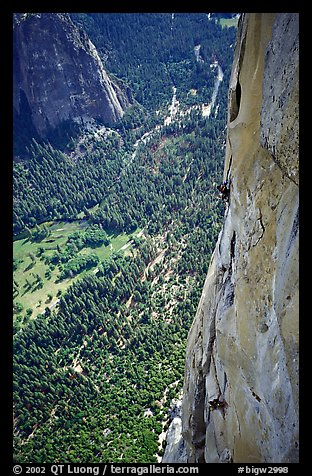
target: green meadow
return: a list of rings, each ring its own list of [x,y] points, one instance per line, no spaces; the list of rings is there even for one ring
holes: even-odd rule
[[[52,257],[55,252],[64,248],[69,236],[78,231],[83,231],[88,225],[86,219],[72,222],[48,222],[44,224],[48,231],[48,235],[40,241],[35,241],[29,237],[14,241],[13,248],[14,269],[13,273],[14,291],[13,298],[14,319],[21,324],[36,317],[39,313],[43,313],[47,307],[51,309],[56,305],[61,294],[74,282],[87,273],[96,272],[96,265],[92,269],[84,270],[73,277],[59,280],[60,270],[59,266],[47,262],[46,257]],[[100,263],[115,252],[127,253],[131,247],[131,237],[140,231],[139,229],[131,234],[122,233],[117,235],[107,233],[110,242],[107,246],[91,247],[85,247],[78,251],[77,256],[92,253],[97,255]]]
[[[233,27],[237,28],[238,22],[238,18],[236,17],[232,17],[234,18],[220,18],[219,22],[223,29],[225,27],[231,28],[229,27]]]

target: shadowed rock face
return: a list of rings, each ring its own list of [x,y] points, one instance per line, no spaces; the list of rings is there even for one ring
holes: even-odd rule
[[[285,463],[298,461],[298,298],[299,294],[298,259],[299,234],[298,229],[299,198],[298,115],[298,14],[292,13],[245,14],[240,21],[229,92],[228,134],[224,173],[224,179],[230,179],[230,201],[225,213],[224,224],[211,260],[200,303],[188,337],[182,409],[181,445],[175,433],[175,448],[184,448],[183,462]],[[166,453],[164,457],[179,463],[179,454]],[[222,405],[213,407],[208,402],[219,401]]]
[[[124,110],[130,104],[124,90],[109,78],[94,46],[85,33],[77,28],[72,22],[67,14],[50,13],[15,15],[14,24],[14,108],[17,115],[24,113],[25,107],[31,115],[31,119],[36,130],[40,136],[44,137],[49,129],[53,129],[67,119],[93,118],[100,118],[104,123],[111,124],[121,118]]]

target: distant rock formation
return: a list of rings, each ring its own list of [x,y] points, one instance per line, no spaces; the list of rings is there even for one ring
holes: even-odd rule
[[[14,94],[13,98],[15,117],[23,120],[23,113],[26,121],[30,119],[39,136],[45,137],[48,131],[52,130],[66,120],[99,119],[107,124],[112,124],[121,118],[129,103],[129,99],[123,87],[112,81],[105,70],[95,47],[84,32],[76,27],[71,20],[68,14],[54,13],[38,13],[34,14],[14,14]]]
[[[230,180],[230,195],[223,226],[211,261],[199,306],[188,337],[183,395],[180,442],[177,434],[178,422],[174,420],[174,445],[169,443],[162,462],[215,463],[280,463],[299,462],[298,423],[298,305],[299,293],[298,250],[299,242],[298,219],[299,212],[298,103],[298,13],[250,13],[242,16],[239,25],[229,93],[228,136],[223,180]]]

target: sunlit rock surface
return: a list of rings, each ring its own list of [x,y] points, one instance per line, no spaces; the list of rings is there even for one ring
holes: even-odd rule
[[[230,180],[230,200],[225,213],[224,224],[211,260],[200,303],[188,337],[180,439],[175,431],[173,449],[166,452],[162,462],[251,463],[265,462],[274,463],[298,462],[298,313],[299,280],[298,263],[299,169],[298,144],[298,13],[256,13],[243,15],[240,20],[229,92],[228,136],[224,172],[224,179]],[[180,452],[174,450],[184,447],[184,457],[180,459]]]

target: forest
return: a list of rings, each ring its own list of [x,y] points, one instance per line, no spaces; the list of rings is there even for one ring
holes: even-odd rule
[[[186,337],[196,311],[212,252],[221,227],[225,204],[219,198],[216,187],[222,179],[223,159],[225,147],[227,90],[236,31],[234,27],[223,27],[216,21],[209,21],[206,14],[72,14],[73,20],[86,31],[98,49],[107,69],[131,89],[135,102],[118,124],[103,135],[80,131],[65,139],[46,142],[33,138],[27,146],[27,159],[14,162],[14,239],[18,250],[26,249],[28,254],[15,256],[13,277],[15,290],[14,307],[14,461],[19,462],[53,463],[76,462],[136,462],[146,463],[160,461],[165,445],[164,436],[170,422],[170,411],[183,386],[184,362]],[[31,274],[34,286],[42,286],[48,303],[39,313],[20,304],[33,292],[20,284]],[[219,88],[215,107],[210,116],[204,117],[200,105],[210,102],[217,72],[209,66],[216,59],[221,66],[224,76]],[[165,123],[172,97],[174,85],[181,114]],[[49,305],[52,290],[59,289],[56,306]],[[195,58],[194,46],[201,44],[202,63]],[[122,235],[125,241],[115,246]],[[104,127],[96,124],[97,131]]]

